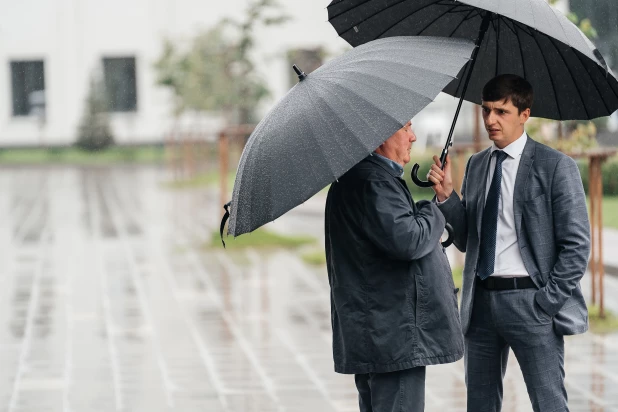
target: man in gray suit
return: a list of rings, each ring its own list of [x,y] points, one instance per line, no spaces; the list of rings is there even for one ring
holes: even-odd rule
[[[437,157],[428,177],[433,183],[439,208],[453,228],[456,248],[466,253],[461,309],[462,330],[465,336],[465,359],[468,411],[501,411],[504,377],[509,352],[511,348],[520,365],[533,409],[544,412],[568,410],[564,378],[564,335],[584,333],[588,327],[587,308],[578,284],[586,269],[590,248],[590,237],[585,195],[577,165],[571,158],[531,139],[524,130],[533,100],[533,89],[527,81],[516,75],[501,75],[489,81],[483,89],[482,106],[484,123],[490,139],[494,144],[489,148],[472,156],[467,164],[460,198],[453,188],[449,159],[443,172]]]

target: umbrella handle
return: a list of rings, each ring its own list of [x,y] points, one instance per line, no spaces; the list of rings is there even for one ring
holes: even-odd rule
[[[434,186],[434,183],[429,181],[423,181],[418,178],[418,171],[420,167],[420,166],[417,162],[413,167],[411,173],[411,177],[413,182],[418,186],[424,188],[428,188]]]
[[[446,222],[445,229],[448,233],[448,237],[445,241],[441,242],[441,245],[445,248],[449,247],[453,242],[454,240],[454,231],[451,225],[447,223]]]
[[[223,206],[225,213],[222,219],[220,226],[220,235],[222,243],[224,248],[226,247],[225,243],[223,239],[223,233],[225,226],[226,223],[230,216],[229,209],[230,206],[232,202],[230,201]]]

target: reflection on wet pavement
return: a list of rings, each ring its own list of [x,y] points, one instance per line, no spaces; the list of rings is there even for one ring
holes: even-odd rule
[[[353,377],[334,374],[330,344],[329,290],[324,269],[306,266],[292,251],[244,251],[200,250],[199,245],[211,235],[220,217],[217,193],[211,189],[172,192],[161,187],[166,171],[150,168],[104,169],[53,168],[36,170],[2,169],[0,185],[4,195],[0,200],[0,243],[2,284],[0,296],[0,411],[214,411],[246,412],[293,411],[358,411]],[[567,338],[567,380],[571,411],[618,411],[618,393],[612,390],[618,382],[618,335],[599,337],[590,333]],[[426,411],[465,411],[465,389],[462,362],[428,368]],[[527,394],[515,357],[511,356],[505,384],[504,411],[531,411]],[[321,228],[321,215],[292,213],[281,219],[280,226]],[[617,296],[610,280],[606,296]]]

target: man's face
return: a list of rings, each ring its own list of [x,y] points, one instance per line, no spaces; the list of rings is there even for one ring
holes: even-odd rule
[[[410,120],[406,125],[397,131],[380,146],[386,157],[387,157],[403,166],[410,162],[410,152],[412,143],[416,141],[416,137],[412,129],[412,124]]]
[[[520,137],[524,131],[524,126],[530,115],[529,107],[520,113],[510,100],[504,101],[496,101],[494,102],[482,101],[482,112],[484,123],[490,139],[494,142],[497,147],[502,149]]]

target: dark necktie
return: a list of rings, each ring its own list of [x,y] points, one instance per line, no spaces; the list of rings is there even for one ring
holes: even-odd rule
[[[499,210],[499,203],[501,192],[502,170],[502,163],[508,156],[504,151],[495,151],[496,161],[494,172],[484,209],[482,218],[481,237],[479,260],[477,267],[477,274],[481,279],[485,279],[491,275],[494,271],[497,231],[497,226]]]

